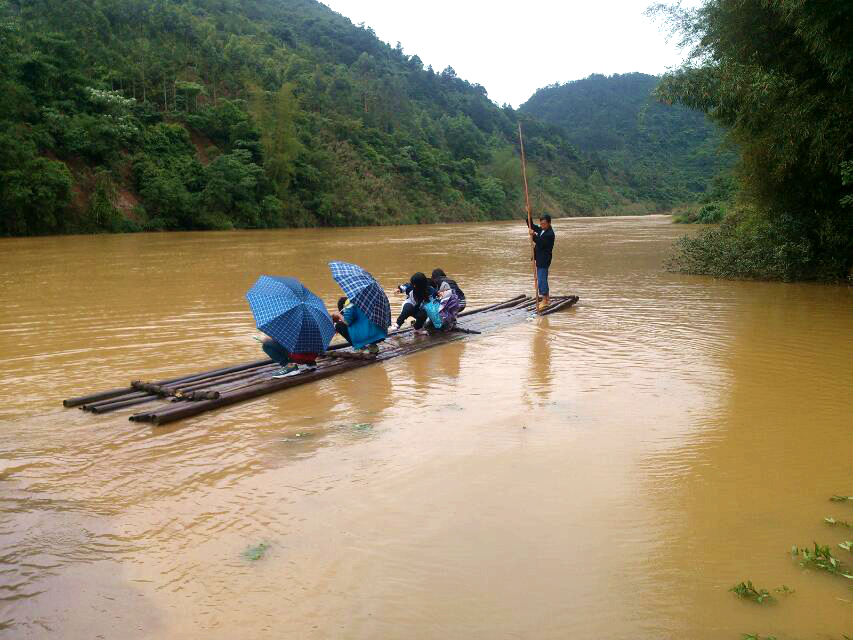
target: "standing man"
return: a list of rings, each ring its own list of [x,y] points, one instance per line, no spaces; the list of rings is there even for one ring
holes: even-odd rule
[[[535,244],[534,254],[537,271],[537,277],[539,293],[542,298],[540,308],[545,308],[549,303],[548,271],[552,260],[552,255],[555,239],[555,234],[551,225],[551,217],[548,213],[540,215],[539,225],[532,224],[529,229],[529,233]]]

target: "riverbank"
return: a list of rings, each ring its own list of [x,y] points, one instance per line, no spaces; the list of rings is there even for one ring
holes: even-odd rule
[[[149,228],[138,224],[120,225],[114,229],[93,229],[64,233],[53,233],[11,236],[0,236],[0,242],[5,238],[35,238],[73,236],[92,236],[153,233],[209,233],[234,231],[238,232],[281,231],[302,229],[323,230],[361,228],[375,228],[383,226],[397,227],[460,224],[482,224],[492,222],[504,222],[524,217],[524,213],[510,214],[481,217],[469,217],[452,215],[431,217],[424,220],[402,220],[390,223],[364,223],[328,226],[307,224],[265,228],[249,227],[235,228],[233,225],[215,229],[177,229]],[[535,207],[534,216],[541,212],[550,212],[554,218],[570,218],[574,219],[674,215],[686,209],[688,205],[679,205],[671,209],[662,210],[650,203],[634,202],[581,213],[570,214],[547,206]]]

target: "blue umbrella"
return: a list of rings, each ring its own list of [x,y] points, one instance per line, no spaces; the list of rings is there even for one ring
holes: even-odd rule
[[[371,322],[385,330],[391,323],[391,312],[390,303],[383,289],[371,274],[357,265],[336,261],[329,263],[333,278],[337,282],[351,302],[363,312]]]
[[[257,328],[292,352],[301,353],[324,353],[335,333],[334,326],[322,300],[293,278],[262,275],[248,292],[246,296],[255,319]]]

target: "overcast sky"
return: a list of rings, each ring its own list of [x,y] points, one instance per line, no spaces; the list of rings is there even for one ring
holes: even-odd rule
[[[594,73],[614,74],[635,71],[657,74],[678,63],[682,57],[673,43],[667,44],[659,26],[643,16],[643,11],[653,0],[520,0],[516,2],[496,0],[323,0],[326,5],[357,23],[363,22],[374,29],[379,38],[393,45],[400,41],[408,55],[418,54],[425,66],[430,63],[437,72],[451,64],[461,78],[485,86],[491,99],[501,104],[505,102],[517,107],[539,88],[549,84],[582,78]],[[701,0],[684,0],[682,6],[697,6]]]

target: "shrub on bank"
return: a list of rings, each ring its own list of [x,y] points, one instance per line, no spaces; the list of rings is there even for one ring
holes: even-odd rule
[[[707,194],[700,199],[697,205],[692,206],[685,211],[673,216],[673,222],[680,223],[718,224],[722,221],[734,206],[736,187],[735,178],[731,171],[723,171],[713,178],[710,184],[710,188]]]
[[[669,271],[734,279],[847,281],[853,282],[849,265],[843,260],[827,259],[835,253],[825,251],[826,244],[846,241],[846,230],[834,228],[830,219],[819,229],[805,229],[802,221],[788,214],[769,217],[747,209],[732,212],[718,227],[706,230],[694,236],[684,236],[677,241],[675,254],[668,259],[665,266]],[[818,242],[811,240],[817,234]]]
[[[727,202],[718,201],[706,203],[698,207],[689,209],[682,213],[676,214],[673,218],[673,222],[678,223],[716,224],[721,222],[725,217],[727,209]]]

